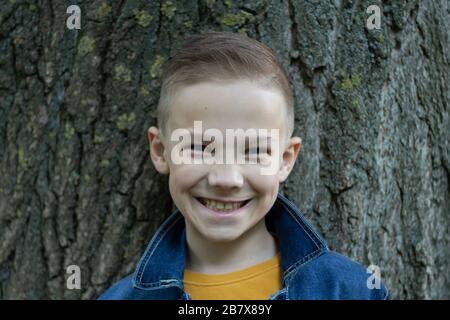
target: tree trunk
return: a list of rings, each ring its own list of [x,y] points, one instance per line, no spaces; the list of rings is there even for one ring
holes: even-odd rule
[[[173,209],[166,178],[159,176],[153,168],[149,157],[146,129],[154,124],[162,65],[175,47],[191,34],[206,30],[224,30],[241,32],[264,42],[276,51],[292,79],[296,98],[296,132],[304,140],[297,166],[281,190],[305,212],[329,242],[330,247],[367,265],[374,264],[380,267],[382,280],[390,290],[392,298],[450,298],[449,214],[450,210],[449,29],[449,1],[306,0],[274,1],[185,0],[155,1],[71,1],[81,7],[81,30],[69,30],[66,26],[68,1],[4,0],[0,8],[0,299],[93,299],[121,277],[132,273],[152,234]],[[381,30],[366,28],[367,7],[373,4],[381,7]],[[66,285],[69,264],[81,267],[81,290],[69,290]]]

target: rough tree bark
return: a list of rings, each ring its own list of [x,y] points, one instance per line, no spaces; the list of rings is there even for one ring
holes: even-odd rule
[[[292,78],[296,97],[296,131],[303,139],[303,148],[295,169],[282,191],[297,203],[328,240],[330,247],[362,262],[380,266],[382,278],[395,298],[450,298],[449,217],[450,210],[449,33],[449,1],[309,0],[263,0],[257,1],[201,0],[195,1],[173,0],[95,1],[5,0],[0,3],[0,299],[16,298],[93,299],[118,279],[132,272],[154,230],[170,212],[172,205],[165,178],[157,175],[150,162],[145,130],[154,123],[162,65],[170,54],[188,35],[205,30],[227,30],[245,33],[266,43],[275,49]],[[381,30],[368,30],[365,26],[368,6],[373,4],[382,7]],[[66,267],[73,264],[81,267],[81,290],[67,290],[66,285]],[[78,4],[81,9],[81,30],[68,30],[66,26],[68,4]]]

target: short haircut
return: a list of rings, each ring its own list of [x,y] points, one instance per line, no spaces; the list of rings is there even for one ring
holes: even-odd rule
[[[261,42],[237,33],[225,32],[208,32],[192,36],[183,44],[167,62],[163,74],[160,98],[157,111],[158,125],[164,135],[170,107],[170,97],[181,87],[209,81],[238,80],[251,80],[267,88],[274,87],[280,90],[285,100],[287,107],[286,113],[287,117],[286,128],[288,138],[292,135],[294,128],[294,101],[293,94],[289,79],[285,71],[279,62],[273,50]]]

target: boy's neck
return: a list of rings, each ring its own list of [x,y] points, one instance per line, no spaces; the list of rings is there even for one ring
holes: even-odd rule
[[[277,247],[275,239],[266,229],[264,218],[260,222],[238,239],[227,242],[213,242],[206,239],[199,233],[188,227],[187,231],[188,255],[186,263],[186,268],[194,272],[209,274],[220,274],[232,272],[250,267],[257,264],[272,258],[277,252]]]

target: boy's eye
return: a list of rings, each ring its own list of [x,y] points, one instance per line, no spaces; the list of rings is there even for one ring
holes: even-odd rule
[[[264,149],[257,147],[255,148],[248,148],[245,150],[245,154],[252,155],[256,155],[269,154],[270,156],[270,150],[268,149]]]
[[[253,148],[249,149],[246,149],[245,153],[248,154],[259,154],[260,152],[259,153],[259,148]]]
[[[190,146],[190,150],[195,151],[199,151],[203,152],[207,145],[205,144],[197,145],[199,144],[191,144]]]

